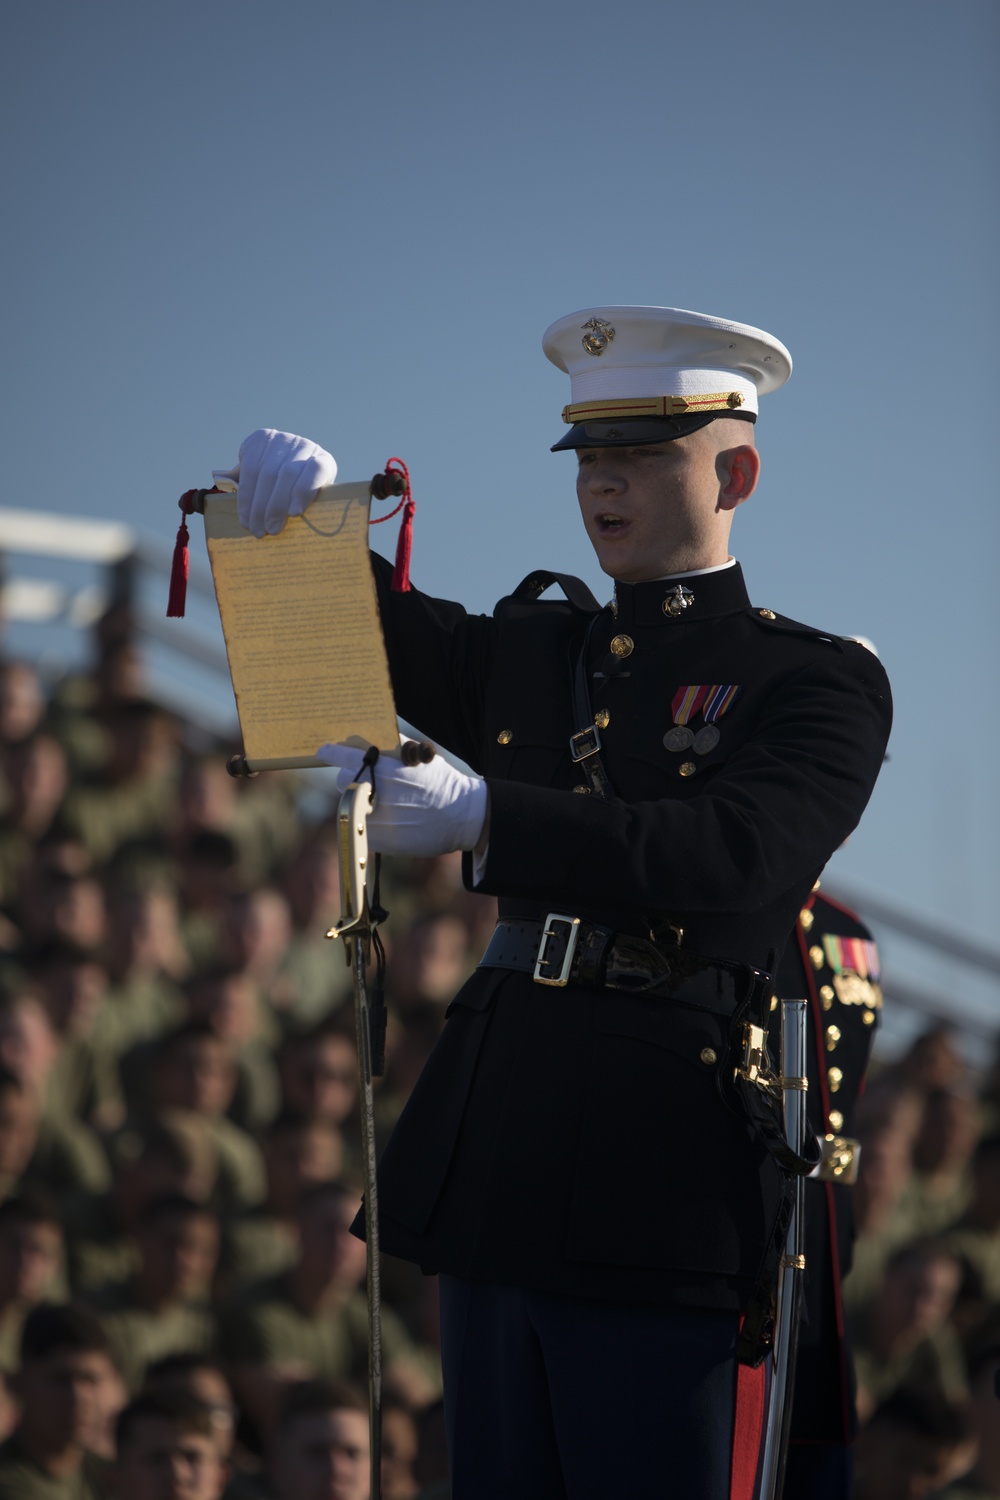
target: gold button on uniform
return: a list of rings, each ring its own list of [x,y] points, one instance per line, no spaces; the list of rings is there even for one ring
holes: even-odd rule
[[[869,1009],[864,1009],[862,1016],[863,1024],[870,1026],[875,1022],[875,1012]]]
[[[717,1061],[717,1053],[712,1047],[706,1047],[701,1050],[699,1055],[702,1062],[707,1065],[714,1065]]]
[[[828,1115],[830,1130],[839,1131],[843,1128],[844,1122],[844,1116],[840,1111],[832,1110]]]
[[[828,985],[824,985],[820,987],[819,994],[823,1009],[828,1010],[832,1007],[835,997],[835,992],[832,986]]]
[[[632,652],[634,648],[634,641],[627,635],[625,634],[615,635],[610,644],[610,648],[613,654],[621,658],[629,656]]]
[[[813,945],[809,950],[809,957],[815,969],[820,969],[824,966],[825,960],[824,949],[818,945]]]
[[[843,1081],[843,1072],[838,1068],[835,1067],[828,1070],[828,1081],[831,1092],[835,1093],[839,1091]]]
[[[507,745],[513,740],[513,732],[509,729],[503,729],[498,733],[497,740],[500,745]]]
[[[771,995],[770,1010],[772,1012],[776,1011],[779,1005],[779,997],[775,994]]]
[[[606,729],[610,722],[610,714],[607,709],[601,709],[595,714],[594,721],[595,725],[600,729]]]
[[[572,789],[573,792],[577,794],[590,794],[591,790],[589,786],[583,785],[575,785]]]
[[[758,610],[759,617],[769,620],[775,620],[776,616],[775,612],[769,609],[764,608]]]
[[[698,768],[696,763],[691,761],[683,762],[679,767],[679,774],[683,777],[687,778],[695,774]]]
[[[811,929],[815,920],[813,912],[809,908],[804,908],[800,913],[800,922],[803,929],[807,934]]]
[[[841,1032],[839,1027],[833,1025],[826,1027],[825,1036],[826,1051],[831,1052],[835,1050],[841,1038]]]

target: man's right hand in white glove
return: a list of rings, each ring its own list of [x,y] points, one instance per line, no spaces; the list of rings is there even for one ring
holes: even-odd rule
[[[289,516],[302,515],[321,489],[334,483],[337,475],[337,462],[327,451],[308,439],[271,429],[257,429],[240,445],[238,466],[228,471],[213,471],[213,477],[224,485],[237,484],[238,515],[241,524],[258,537],[280,532]]]
[[[486,782],[478,776],[468,776],[451,766],[442,756],[408,767],[394,757],[382,756],[374,769],[377,793],[375,806],[367,820],[369,846],[373,851],[394,855],[432,856],[457,850],[485,850],[489,827],[489,800]],[[359,777],[363,752],[343,744],[327,743],[316,751],[317,760],[340,769],[335,782],[339,793]]]

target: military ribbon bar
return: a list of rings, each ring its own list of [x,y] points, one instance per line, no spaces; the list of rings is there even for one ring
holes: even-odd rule
[[[715,685],[708,690],[708,696],[703,707],[703,716],[705,723],[711,723],[722,717],[742,694],[742,687],[738,685]]]
[[[881,966],[876,944],[870,941],[856,938],[839,937],[828,934],[822,940],[828,963],[837,975],[849,971],[878,984],[881,978]]]
[[[691,685],[679,688],[672,701],[673,724],[684,726],[698,713],[710,690],[708,686]]]
[[[692,685],[679,688],[672,701],[673,723],[684,726],[702,710],[704,723],[712,723],[721,718],[743,693],[740,685]]]

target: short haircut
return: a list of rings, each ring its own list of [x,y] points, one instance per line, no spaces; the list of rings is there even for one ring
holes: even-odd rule
[[[221,872],[227,872],[236,868],[238,858],[236,844],[229,836],[212,830],[200,830],[191,837],[188,844],[187,858],[196,860]]]
[[[944,1242],[928,1238],[910,1241],[896,1249],[890,1257],[886,1265],[886,1272],[890,1272],[912,1261],[928,1265],[938,1262],[953,1262],[961,1271],[962,1265],[961,1257]]]
[[[180,1193],[166,1193],[155,1198],[145,1207],[140,1219],[140,1228],[144,1230],[152,1228],[165,1219],[174,1217],[187,1219],[206,1218],[217,1223],[217,1216],[211,1208]]]
[[[975,1148],[972,1159],[973,1166],[993,1165],[1000,1160],[1000,1132],[993,1132],[980,1139]]]
[[[0,1095],[8,1093],[23,1095],[27,1092],[23,1083],[15,1074],[4,1068],[0,1068]]]
[[[280,1048],[280,1055],[286,1055],[290,1052],[305,1049],[331,1039],[347,1043],[356,1050],[356,1033],[353,1009],[341,1005],[336,1012],[329,1014],[309,1029],[291,1031]]]
[[[311,1185],[304,1190],[300,1196],[299,1203],[299,1213],[304,1213],[327,1200],[331,1199],[340,1204],[346,1203],[350,1195],[346,1186],[339,1180],[328,1179]]]
[[[186,1111],[168,1110],[149,1124],[133,1142],[135,1149],[131,1159],[135,1161],[160,1160],[179,1173],[185,1174],[205,1166],[208,1161],[217,1167],[215,1149],[200,1117]]]
[[[28,1226],[49,1225],[57,1227],[62,1235],[62,1220],[54,1202],[43,1190],[36,1188],[25,1188],[0,1203],[0,1232],[7,1225],[24,1225]]]
[[[1000,1341],[995,1332],[992,1340],[974,1348],[967,1354],[967,1372],[970,1384],[974,1384],[983,1372],[988,1370],[994,1372],[1000,1369]]]
[[[154,1053],[156,1062],[160,1062],[185,1043],[192,1040],[201,1041],[206,1039],[223,1050],[229,1056],[230,1052],[229,1044],[214,1030],[208,1022],[199,1020],[188,1020],[159,1038],[155,1044]]]
[[[899,1388],[877,1407],[869,1421],[869,1429],[881,1426],[890,1426],[928,1439],[937,1446],[954,1447],[968,1440],[970,1436],[969,1422],[964,1408],[953,1402],[933,1387],[903,1387]]]
[[[228,1382],[222,1364],[210,1355],[191,1350],[170,1353],[146,1366],[144,1381],[146,1388],[159,1381],[192,1374],[198,1371],[209,1370]]]
[[[210,1439],[214,1437],[212,1414],[205,1404],[189,1393],[181,1391],[146,1392],[133,1399],[119,1414],[116,1425],[116,1446],[120,1456],[135,1438],[136,1429],[143,1420],[149,1419],[169,1422],[178,1432],[197,1433]]]
[[[299,1418],[342,1409],[358,1411],[368,1416],[368,1403],[366,1397],[354,1386],[347,1382],[328,1379],[315,1379],[293,1383],[289,1388],[281,1406],[277,1431],[285,1434]]]
[[[20,1344],[20,1362],[40,1361],[55,1352],[63,1350],[84,1353],[96,1352],[110,1356],[108,1338],[98,1317],[88,1308],[78,1303],[62,1305],[42,1302],[29,1312],[22,1329]]]

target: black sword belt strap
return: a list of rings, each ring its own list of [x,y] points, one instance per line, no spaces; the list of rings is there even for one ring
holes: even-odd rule
[[[571,665],[574,719],[582,728],[570,738],[571,757],[580,766],[587,781],[587,790],[609,801],[616,793],[600,758],[600,733],[593,719],[587,682],[586,665],[591,634],[600,613],[600,606],[589,588],[575,576],[539,569],[524,579],[514,592],[514,597],[520,600],[534,600],[554,583],[561,587],[566,597],[574,607],[590,616],[579,657]]]
[[[537,570],[522,581],[513,592],[512,597],[520,601],[534,601],[553,584],[558,584],[568,600],[575,608],[587,614],[596,614],[600,612],[601,607],[593,594],[584,582],[575,576],[547,570]]]
[[[583,727],[570,737],[570,749],[573,760],[584,773],[589,791],[605,800],[611,800],[615,795],[615,791],[602,760],[600,733],[593,716],[587,680],[587,663],[590,641],[598,616],[594,615],[589,621],[580,650],[572,667],[573,710],[576,722]]]

